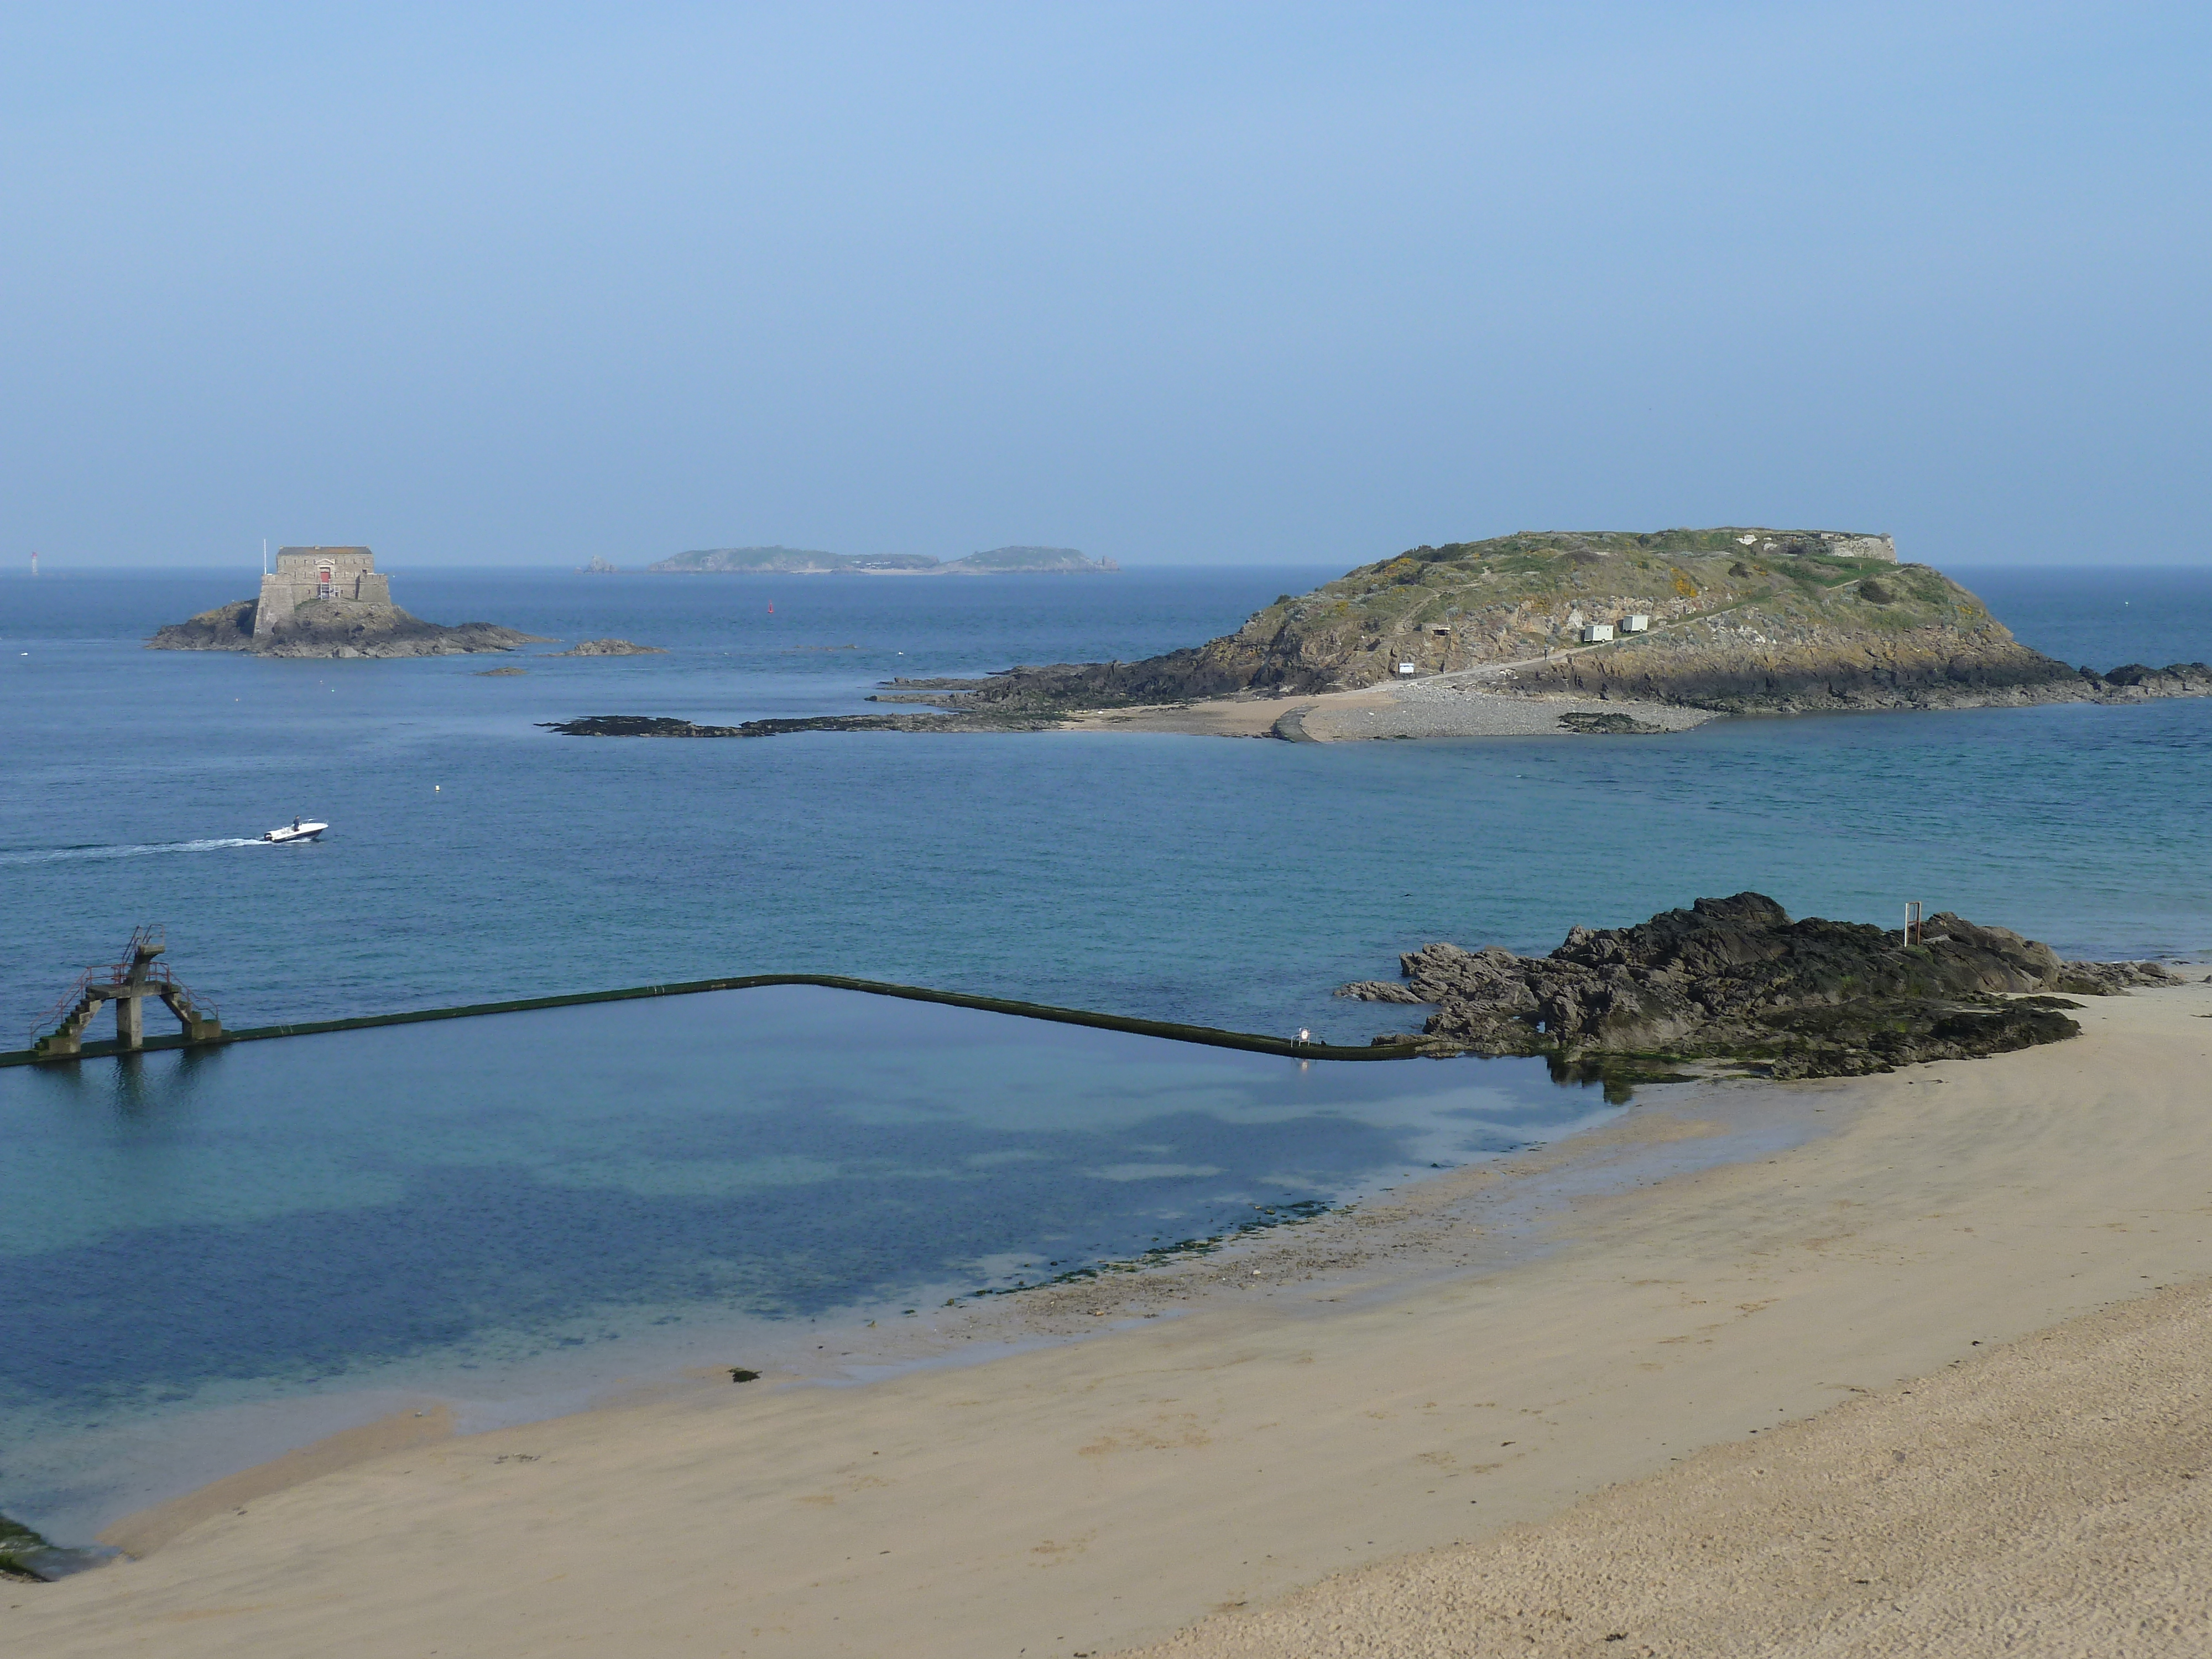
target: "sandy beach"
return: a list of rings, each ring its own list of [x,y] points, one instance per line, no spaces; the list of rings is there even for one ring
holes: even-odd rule
[[[943,1314],[942,1345],[1098,1334],[853,1386],[693,1378],[579,1416],[481,1434],[325,1456],[116,1529],[149,1553],[52,1586],[12,1586],[0,1606],[0,1643],[21,1654],[944,1655],[1239,1654],[2199,1652],[2212,1581],[2204,1540],[2212,1220],[2212,988],[2201,982],[2086,1004],[2082,1037],[2049,1048],[1842,1082],[1670,1085],[1608,1128],[1171,1267]]]

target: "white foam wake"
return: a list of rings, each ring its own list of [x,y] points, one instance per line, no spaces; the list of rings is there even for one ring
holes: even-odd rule
[[[104,860],[166,854],[199,852],[264,844],[257,838],[234,837],[204,839],[160,844],[91,845],[0,853],[0,866],[25,865],[75,860]]]

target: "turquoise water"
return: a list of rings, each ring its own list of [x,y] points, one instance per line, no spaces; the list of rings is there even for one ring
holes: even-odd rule
[[[0,1015],[26,1027],[82,963],[109,957],[139,920],[167,922],[176,969],[241,1024],[749,971],[825,970],[1257,1029],[1371,1036],[1376,1011],[1332,1001],[1334,984],[1392,971],[1397,951],[1434,938],[1549,948],[1573,922],[1621,923],[1704,893],[1760,888],[1793,909],[1888,921],[1908,897],[2015,926],[2085,954],[2201,951],[2212,943],[2212,903],[2202,878],[2211,703],[1729,722],[1662,742],[1564,738],[1325,747],[1093,732],[1039,736],[846,734],[696,744],[557,738],[534,723],[592,712],[667,713],[710,720],[856,708],[876,678],[1087,655],[1129,656],[1217,631],[1314,573],[1266,570],[996,581],[494,575],[403,579],[401,597],[434,617],[485,617],[570,638],[613,632],[675,647],[671,658],[532,661],[526,677],[482,678],[483,659],[315,665],[138,650],[151,624],[231,593],[236,577],[0,583],[0,670],[9,675],[0,815]],[[2021,631],[2072,661],[2178,654],[2212,630],[2212,582],[2166,574],[2145,612],[2169,638],[2127,636],[2109,578],[2035,579]],[[337,825],[323,845],[288,850],[224,845],[302,811]]]
[[[82,966],[111,957],[137,921],[165,921],[175,969],[239,1025],[744,972],[824,970],[1257,1030],[1361,1040],[1413,1014],[1329,996],[1430,939],[1548,949],[1572,923],[1620,924],[1705,894],[1759,888],[1796,911],[1892,922],[1907,898],[2020,928],[2081,955],[2201,954],[2212,947],[2212,702],[1725,722],[1665,739],[1543,738],[1328,746],[1150,736],[833,734],[707,743],[561,739],[537,722],[602,712],[712,720],[859,709],[878,678],[1152,652],[1206,637],[1331,571],[1133,572],[1115,580],[727,580],[401,571],[401,601],[436,620],[491,619],[569,639],[612,634],[671,647],[668,657],[527,662],[525,677],[482,678],[487,659],[285,664],[139,649],[152,626],[251,591],[251,573],[0,581],[0,1008],[9,1047]],[[793,993],[581,1010],[0,1075],[9,1340],[0,1350],[0,1510],[86,1524],[136,1491],[93,1440],[131,1422],[629,1349],[714,1321],[789,1322],[1021,1279],[1555,1133],[1602,1108],[1522,1069],[1474,1062],[1314,1068],[947,1010]],[[2207,656],[2212,577],[2191,571],[1968,575],[2031,644],[2095,667]],[[324,844],[286,850],[239,842],[300,811],[334,823]]]

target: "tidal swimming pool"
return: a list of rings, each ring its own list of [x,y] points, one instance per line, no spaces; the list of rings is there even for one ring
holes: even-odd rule
[[[845,991],[772,988],[492,1016],[0,1072],[0,1267],[10,1288],[0,1362],[0,1510],[30,1519],[85,1510],[93,1447],[209,1409],[475,1376],[647,1345],[682,1327],[797,1320],[1009,1287],[1337,1201],[1406,1175],[1498,1154],[1582,1127],[1610,1113],[1599,1091],[1553,1086],[1541,1061],[1309,1062]]]

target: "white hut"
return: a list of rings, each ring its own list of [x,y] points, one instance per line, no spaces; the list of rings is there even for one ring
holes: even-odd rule
[[[1583,644],[1609,641],[1614,639],[1615,632],[1613,625],[1609,623],[1594,623],[1583,626],[1579,636]]]
[[[1648,632],[1650,625],[1650,617],[1648,614],[1638,613],[1626,616],[1620,624],[1620,630],[1625,635]]]

